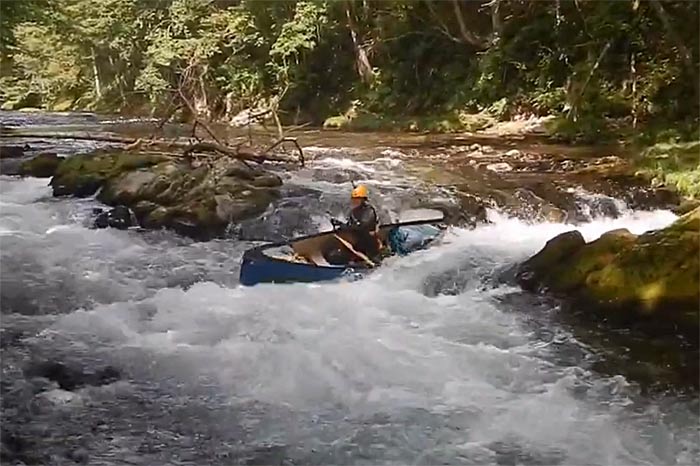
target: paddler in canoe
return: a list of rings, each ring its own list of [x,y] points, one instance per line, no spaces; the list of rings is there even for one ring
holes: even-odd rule
[[[351,209],[349,213],[347,222],[342,222],[336,219],[330,219],[333,226],[338,232],[351,232],[352,240],[348,241],[336,235],[340,246],[327,251],[325,255],[332,264],[347,264],[357,261],[364,262],[368,265],[373,266],[381,260],[382,245],[378,235],[378,217],[375,209],[368,200],[368,188],[364,185],[357,185],[351,192]]]

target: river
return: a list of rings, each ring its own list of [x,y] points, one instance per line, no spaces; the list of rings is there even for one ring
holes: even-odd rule
[[[317,154],[305,169],[286,175],[285,196],[261,219],[244,223],[231,238],[198,243],[166,231],[149,232],[90,229],[91,212],[97,200],[52,198],[46,179],[0,177],[0,220],[2,335],[3,464],[177,465],[226,464],[530,464],[647,465],[698,464],[698,390],[668,388],[652,390],[629,374],[623,346],[595,346],[558,313],[558,303],[494,281],[498,272],[537,251],[548,239],[573,225],[527,222],[491,209],[491,224],[471,229],[451,227],[441,245],[392,261],[363,281],[322,284],[262,285],[250,288],[237,285],[240,256],[253,242],[233,238],[283,236],[314,231],[327,226],[326,212],[344,209],[348,177],[362,177],[375,190],[387,216],[417,196],[440,199],[451,196],[444,189],[422,182],[390,157],[359,158],[342,148],[315,148]],[[666,210],[636,211],[620,202],[617,218],[594,216],[577,226],[588,241],[613,228],[625,227],[636,233],[668,225],[676,216]],[[83,382],[59,385],[37,370],[49,361],[73,368]],[[37,124],[85,124],[79,118],[36,116],[22,122]],[[87,147],[68,143],[58,150],[67,155]]]

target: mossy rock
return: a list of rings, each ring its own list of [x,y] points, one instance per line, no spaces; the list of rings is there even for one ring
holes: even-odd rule
[[[64,159],[57,168],[53,178],[50,184],[53,189],[54,196],[74,195],[80,197],[92,196],[108,179],[116,177],[123,173],[140,168],[154,165],[165,160],[163,156],[146,153],[135,153],[123,152],[97,152],[77,155]]]
[[[579,231],[573,230],[559,235],[548,241],[542,250],[521,265],[517,278],[523,288],[534,291],[543,286],[550,286],[553,281],[551,276],[565,259],[576,253],[586,245],[585,240]]]
[[[341,129],[346,127],[349,123],[349,118],[343,115],[336,116],[330,117],[325,120],[323,124],[323,128],[330,129]]]
[[[616,257],[618,253],[629,247],[637,238],[627,230],[616,230],[605,234],[596,240],[580,248],[564,260],[568,266],[554,268],[550,278],[550,288],[555,291],[562,292],[576,289],[584,283],[589,275],[608,266]]]
[[[24,162],[20,166],[20,173],[24,176],[30,176],[42,178],[52,177],[63,159],[56,154],[52,153],[44,153]]]
[[[246,165],[219,158],[213,159],[208,163],[193,167],[189,164],[156,154],[105,151],[71,157],[59,165],[51,182],[55,195],[91,196],[99,190],[98,199],[108,205],[123,205],[131,208],[140,224],[146,228],[170,228],[182,234],[198,239],[206,240],[223,234],[229,224],[262,213],[279,194],[277,187],[282,184],[281,177],[260,169],[240,169]]]
[[[102,190],[99,195],[99,200],[109,205],[122,204],[131,205],[143,200],[149,199],[151,192],[150,188],[159,176],[151,171],[141,169],[127,172],[119,176],[107,179]]]
[[[673,210],[675,214],[679,215],[683,215],[692,211],[700,206],[700,199],[683,199],[677,207]]]
[[[570,298],[575,302],[584,303],[586,308],[614,314],[633,314],[641,318],[656,318],[676,324],[678,328],[696,334],[700,318],[700,208],[695,208],[668,227],[636,236],[625,230],[614,230],[587,244],[581,244],[583,240],[577,232],[568,232],[549,241],[541,251],[520,266],[517,276],[518,281],[526,290],[546,290]]]

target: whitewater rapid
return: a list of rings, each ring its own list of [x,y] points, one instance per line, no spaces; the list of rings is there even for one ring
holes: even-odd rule
[[[364,281],[320,284],[259,285],[248,289],[237,284],[239,259],[250,243],[228,240],[196,243],[169,233],[89,229],[89,218],[96,201],[54,199],[44,180],[0,178],[0,228],[3,353],[3,428],[23,437],[52,464],[69,464],[78,453],[92,464],[508,464],[694,464],[697,460],[697,397],[669,393],[647,396],[620,374],[601,374],[590,368],[597,354],[549,314],[553,303],[532,299],[513,287],[492,284],[494,272],[529,256],[556,234],[577,227],[588,241],[611,229],[625,227],[637,234],[669,224],[675,217],[671,212],[623,212],[618,219],[595,219],[584,225],[529,224],[490,212],[492,223],[472,230],[451,228],[440,245],[402,259],[393,259]],[[56,360],[86,368],[117,367],[122,376],[117,382],[67,391],[26,375],[24,368],[38,360]]]

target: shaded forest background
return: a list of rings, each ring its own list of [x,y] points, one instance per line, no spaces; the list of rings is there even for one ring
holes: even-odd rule
[[[583,0],[373,1],[119,0],[26,0],[1,2],[1,53],[0,100],[5,108],[36,107],[57,110],[78,109],[140,115],[173,114],[186,121],[194,113],[209,119],[228,119],[247,108],[275,108],[284,124],[344,125],[351,122],[359,129],[378,129],[390,126],[401,129],[458,130],[482,125],[485,118],[507,119],[517,115],[555,115],[560,133],[598,137],[607,127],[628,127],[652,140],[698,138],[700,1]]]

